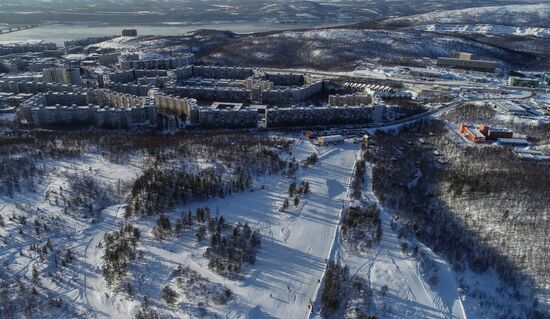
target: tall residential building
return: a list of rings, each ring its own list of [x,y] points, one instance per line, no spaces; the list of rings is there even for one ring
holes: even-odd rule
[[[50,68],[45,68],[42,72],[43,77],[43,81],[49,83],[59,83],[75,85],[82,85],[82,81],[80,71],[78,68],[62,67],[52,67]]]

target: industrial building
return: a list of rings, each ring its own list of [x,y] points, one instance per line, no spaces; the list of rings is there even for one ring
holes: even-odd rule
[[[502,112],[503,112],[507,113],[511,115],[522,116],[529,115],[529,112],[519,105],[509,100],[501,99],[493,102],[493,107]]]
[[[539,80],[534,78],[527,78],[515,76],[509,76],[508,80],[508,84],[511,86],[532,87],[538,87],[539,85]]]
[[[550,161],[550,156],[546,155],[539,151],[524,149],[520,148],[516,148],[515,150],[514,148],[514,152],[519,158],[529,160],[546,161]]]
[[[479,71],[488,72],[494,72],[498,66],[498,62],[494,61],[486,60],[480,60],[476,59],[474,55],[470,53],[462,52],[453,52],[450,57],[437,57],[437,67],[445,67]]]
[[[498,138],[497,140],[497,144],[501,146],[510,147],[526,147],[530,146],[530,144],[526,139],[522,138]]]

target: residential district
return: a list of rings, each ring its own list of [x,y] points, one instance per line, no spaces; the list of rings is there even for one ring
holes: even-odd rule
[[[277,129],[292,127],[309,131],[331,127],[374,127],[405,123],[448,110],[468,101],[489,105],[502,115],[537,121],[550,121],[549,90],[550,74],[508,70],[498,61],[483,60],[468,52],[455,52],[449,57],[439,57],[424,68],[403,67],[391,70],[391,74],[346,73],[287,70],[232,66],[207,65],[196,59],[193,53],[163,49],[131,50],[126,48],[118,50],[86,45],[114,38],[104,37],[67,42],[64,48],[41,41],[0,43],[0,88],[0,113],[14,113],[17,122],[30,127],[63,128],[94,127],[105,129],[131,129],[172,131],[180,130],[229,129]],[[526,148],[530,146],[529,137],[516,135],[504,128],[490,128],[482,123],[477,128],[469,123],[462,123],[454,130],[466,141],[478,144],[494,143],[503,146]],[[522,156],[542,160],[549,159],[543,153],[525,150]],[[130,29],[121,31],[121,37],[137,37],[137,30]]]

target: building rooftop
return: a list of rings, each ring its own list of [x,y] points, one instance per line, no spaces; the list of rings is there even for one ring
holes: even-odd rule
[[[528,140],[523,138],[499,138],[498,137],[497,142],[508,143],[525,143],[529,144]]]
[[[517,104],[509,100],[497,100],[496,103],[497,103],[502,107],[506,109],[511,112],[523,112],[526,110]]]
[[[498,133],[511,133],[512,131],[507,129],[497,128],[489,128],[489,132]]]
[[[482,133],[477,130],[474,126],[466,126],[466,127],[470,133],[476,137],[483,138],[485,137]]]
[[[326,141],[331,141],[344,140],[344,137],[341,135],[331,135],[327,136],[323,136],[317,137],[321,139],[322,139]]]

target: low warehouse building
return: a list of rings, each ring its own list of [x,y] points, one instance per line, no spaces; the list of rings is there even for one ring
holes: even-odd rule
[[[546,155],[539,151],[518,148],[514,149],[514,152],[519,158],[529,160],[546,161],[550,161],[550,156]]]
[[[342,135],[331,135],[329,136],[322,136],[317,138],[317,143],[318,141],[319,145],[338,144],[343,143],[345,139],[344,138]]]
[[[530,146],[530,144],[526,139],[520,138],[498,138],[497,140],[497,144],[501,146],[512,147],[526,147]]]
[[[494,72],[498,66],[498,62],[494,61],[486,60],[480,60],[476,59],[474,55],[470,53],[462,52],[453,52],[450,57],[438,57],[437,62],[437,67],[446,67],[462,69],[479,71],[488,72]]]
[[[510,76],[508,79],[508,84],[511,86],[532,87],[538,87],[539,85],[539,81],[538,79],[530,78],[525,78],[514,76]]]
[[[524,108],[517,104],[509,100],[507,100],[502,99],[494,102],[494,107],[499,110],[503,112],[510,113],[508,114],[519,116],[523,115],[527,115],[529,114]]]

